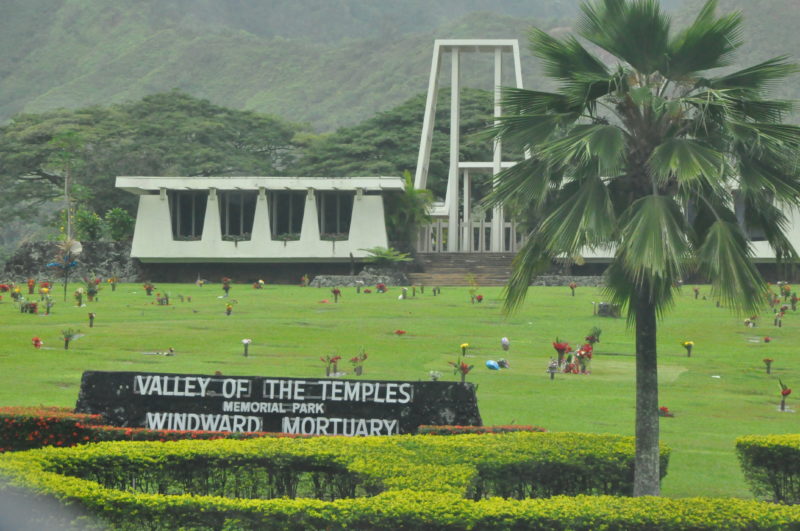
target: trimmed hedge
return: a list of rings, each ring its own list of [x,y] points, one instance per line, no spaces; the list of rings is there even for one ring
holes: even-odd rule
[[[496,495],[525,498],[567,493],[604,494],[631,494],[634,448],[632,437],[561,433],[517,432],[505,434],[462,435],[447,437],[416,435],[362,438],[265,438],[246,440],[106,443],[8,453],[0,457],[0,476],[7,477],[10,485],[82,505],[116,526],[141,526],[153,521],[157,528],[196,526],[218,529],[236,519],[236,526],[263,527],[268,520],[273,529],[283,527],[276,520],[298,528],[320,526],[319,514],[344,511],[333,520],[333,526],[415,527],[424,514],[427,521],[444,522],[453,517],[457,529],[475,517],[473,503]],[[394,491],[428,492],[421,507],[409,508],[397,498],[381,496]],[[259,498],[280,498],[282,503],[297,496],[320,498],[296,500],[291,505],[276,507]],[[669,451],[662,448],[662,465],[666,469]],[[446,518],[455,502],[464,507]],[[297,515],[296,520],[286,521],[284,511]],[[518,518],[516,509],[500,519]],[[393,506],[384,506],[382,501],[392,499]],[[366,521],[361,513],[373,515]]]
[[[506,433],[522,431],[535,432],[545,432],[546,430],[540,427],[527,425],[511,425],[489,426],[471,426],[449,425],[420,425],[417,430],[417,434],[424,435],[447,435],[470,434],[497,433]]]
[[[791,504],[800,504],[800,434],[788,435],[750,436],[741,437],[736,440],[736,449],[745,477],[753,492],[758,496],[777,502]]]
[[[247,439],[261,437],[307,437],[306,435],[260,432],[243,432],[238,433],[207,431],[152,430],[144,428],[123,428],[104,425],[101,415],[78,414],[67,408],[47,407],[2,407],[0,411],[0,452],[26,450],[49,446],[68,447],[93,442],[122,441],[158,441],[162,442],[189,439],[209,440],[214,439]]]

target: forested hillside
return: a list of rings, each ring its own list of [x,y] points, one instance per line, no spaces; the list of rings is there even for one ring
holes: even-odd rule
[[[559,33],[569,29],[577,11],[578,0],[356,0],[144,0],[133,2],[125,0],[3,0],[0,8],[0,123],[14,114],[128,101],[175,88],[222,106],[273,114],[294,122],[305,122],[318,132],[354,124],[426,90],[433,38],[521,38],[525,55],[523,69],[526,87],[539,86],[536,65],[527,53],[524,38],[532,24]],[[744,10],[747,48],[741,55],[742,62],[751,62],[775,55],[800,53],[800,37],[795,29],[800,21],[797,0],[721,0],[721,10],[740,9]],[[701,0],[662,0],[680,23],[697,12]],[[464,78],[469,81],[486,63],[476,62],[466,66]],[[800,94],[795,85],[786,96]],[[477,85],[487,89],[488,79]]]

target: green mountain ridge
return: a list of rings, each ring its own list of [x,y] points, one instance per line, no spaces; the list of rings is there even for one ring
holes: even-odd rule
[[[362,121],[379,111],[390,109],[426,89],[434,38],[519,38],[522,44],[524,86],[539,87],[538,67],[526,49],[526,31],[534,25],[559,33],[569,30],[579,3],[575,0],[458,0],[385,2],[372,0],[281,0],[244,3],[237,0],[145,0],[137,2],[118,0],[5,0],[0,8],[0,45],[5,52],[0,59],[0,121],[6,121],[17,113],[123,102],[175,88],[224,106],[273,114],[292,121],[309,123],[315,130],[326,131]],[[742,65],[785,53],[800,55],[800,35],[794,30],[800,20],[800,10],[792,9],[797,0],[721,0],[720,11],[744,10],[747,48],[738,59]],[[681,26],[699,10],[700,0],[662,0],[673,11],[676,24]],[[477,88],[489,88],[488,58],[465,66],[464,80],[482,79]],[[797,97],[800,89],[788,85],[780,96]]]

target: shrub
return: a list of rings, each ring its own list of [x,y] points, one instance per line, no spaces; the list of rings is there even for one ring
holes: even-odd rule
[[[519,425],[493,426],[462,426],[440,425],[422,425],[418,427],[417,433],[421,435],[446,435],[469,434],[494,433],[507,433],[519,431],[541,432],[545,432],[545,429],[537,426]]]
[[[789,435],[751,436],[740,437],[736,441],[736,451],[746,479],[755,495],[777,502],[792,504],[800,504],[800,433]]]
[[[114,241],[122,241],[130,239],[133,235],[135,224],[135,219],[124,209],[117,207],[107,211],[105,215],[105,222],[108,228],[110,237]]]
[[[75,236],[78,240],[85,241],[99,241],[102,237],[105,230],[105,223],[99,215],[91,211],[83,209],[78,209],[75,214],[74,218],[75,230]]]
[[[98,415],[77,414],[66,408],[44,407],[2,407],[0,411],[0,452],[26,450],[48,446],[67,447],[93,442],[120,441],[172,441],[188,439],[244,439],[262,437],[304,437],[306,436],[261,432],[237,433],[206,431],[186,431],[152,430],[144,428],[125,428],[102,425],[103,419]]]

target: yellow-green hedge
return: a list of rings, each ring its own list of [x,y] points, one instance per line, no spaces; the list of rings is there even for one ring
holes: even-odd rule
[[[800,507],[727,499],[694,499],[680,500],[592,496],[511,499],[492,497],[493,489],[506,489],[511,496],[546,495],[565,478],[575,478],[587,492],[603,492],[609,489],[629,488],[633,457],[633,440],[625,437],[562,433],[514,433],[498,435],[408,436],[365,438],[336,438],[107,443],[63,449],[50,448],[0,455],[0,475],[10,488],[19,488],[81,507],[119,529],[455,529],[782,529],[800,526]],[[357,484],[356,497],[330,499],[250,499],[194,494],[157,494],[158,490],[172,491],[184,480],[191,486],[201,481],[204,468],[210,481],[221,471],[261,470],[274,475],[296,472]],[[150,487],[142,489],[124,481],[150,474]],[[99,480],[115,483],[116,489],[100,484]],[[664,465],[669,452],[662,450]]]
[[[736,441],[736,449],[743,471],[752,491],[757,495],[773,501],[791,504],[800,504],[800,434],[791,434],[787,435],[751,436],[740,437]]]

